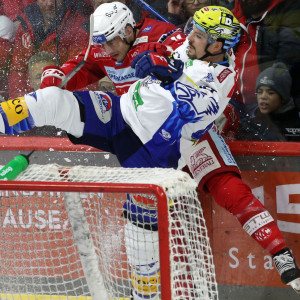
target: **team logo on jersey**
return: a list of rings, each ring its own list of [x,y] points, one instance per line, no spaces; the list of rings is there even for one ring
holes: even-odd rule
[[[90,94],[95,110],[96,113],[98,117],[102,122],[106,124],[107,123],[111,120],[112,110],[111,112],[112,103],[112,99],[106,94],[99,92],[91,92]]]
[[[147,26],[142,32],[142,33],[149,32],[152,30],[153,26]]]
[[[27,49],[29,49],[32,44],[30,33],[24,33],[22,36],[22,45]]]
[[[209,83],[209,82],[213,82],[214,80],[213,75],[210,73],[208,73],[204,78],[205,81]]]
[[[110,110],[111,108],[111,98],[106,94],[102,94],[102,101],[105,107],[106,107],[106,111]]]
[[[163,128],[159,134],[160,135],[164,138],[162,139],[168,140],[166,141],[170,140],[171,136],[171,134],[165,130]]]
[[[213,96],[214,90],[210,88],[205,86],[201,86],[201,90],[193,87],[191,85],[187,85],[181,82],[176,81],[175,87],[177,99],[181,101],[188,103],[191,107],[192,111],[185,110],[187,115],[186,114],[185,118],[191,118],[195,119],[195,112],[197,117],[203,117],[203,115],[211,115],[216,114],[219,110],[219,106],[217,100]],[[203,110],[203,105],[202,105],[204,96],[210,100],[210,101],[207,105],[205,110]],[[182,103],[178,105],[183,107],[184,105]]]

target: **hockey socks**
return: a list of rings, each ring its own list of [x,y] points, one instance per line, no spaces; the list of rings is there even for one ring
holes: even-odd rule
[[[228,172],[214,175],[213,177],[208,180],[206,186],[216,202],[237,217],[237,218],[242,225],[244,230],[264,248],[272,255],[286,247],[284,239],[276,223],[268,211],[264,207],[259,200],[255,198],[249,186],[244,183],[235,173]]]
[[[242,225],[244,230],[254,239],[265,249],[271,254],[273,254],[277,252],[286,246],[284,239],[276,223],[273,218],[270,214],[256,198],[252,194],[252,201],[241,211],[235,215],[239,221]]]

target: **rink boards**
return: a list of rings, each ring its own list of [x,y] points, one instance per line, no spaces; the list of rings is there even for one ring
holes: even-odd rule
[[[52,295],[47,295],[19,294],[0,294],[0,300],[92,300],[92,297],[78,296],[79,297]],[[131,300],[128,298],[118,298],[118,300]]]
[[[293,290],[284,286],[281,282],[277,272],[272,264],[269,253],[261,249],[242,229],[236,219],[223,209],[217,206],[208,195],[202,195],[203,208],[213,248],[217,279],[220,286],[221,298],[229,297],[234,300],[239,299],[251,300],[263,298],[267,300],[292,300],[297,297]],[[242,173],[242,178],[249,185],[256,196],[268,209],[278,224],[289,247],[293,249],[294,254],[298,262],[300,261],[300,174],[299,170],[300,160],[300,143],[259,143],[233,142],[229,144]],[[35,158],[39,163],[45,161],[69,164],[85,163],[84,159],[88,159],[87,164],[118,166],[114,156],[103,153],[79,153],[81,146],[75,146],[66,141],[56,143],[52,140],[50,147],[55,151],[47,152],[47,141],[38,144],[44,146],[37,151]],[[16,143],[16,140],[12,140],[10,146],[11,151],[1,151],[7,154],[7,162],[16,155],[30,150],[36,142],[20,139],[20,144]],[[5,298],[1,297],[1,300],[32,300],[37,298],[14,298],[10,295]],[[75,151],[67,153],[62,151]],[[71,297],[63,299],[75,299]],[[86,151],[86,147],[81,150]],[[71,159],[66,162],[66,158]]]

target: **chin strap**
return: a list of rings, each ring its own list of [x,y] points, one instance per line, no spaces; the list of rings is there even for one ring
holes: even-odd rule
[[[205,54],[201,57],[196,59],[203,60],[203,59],[208,57],[211,56],[216,56],[222,54],[226,52],[227,51],[223,50],[219,53],[213,54],[208,51],[208,49],[211,44],[212,43],[208,43],[207,41],[207,44],[204,51],[205,51]]]
[[[134,34],[134,38],[132,42],[128,42],[126,38],[123,38],[124,42],[128,45],[130,46],[130,49],[132,47],[136,39],[137,35],[137,27],[134,27],[133,30]]]

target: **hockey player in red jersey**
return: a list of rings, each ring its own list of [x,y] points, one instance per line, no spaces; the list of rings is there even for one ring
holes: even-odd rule
[[[128,91],[129,86],[139,79],[135,75],[135,71],[131,66],[131,62],[138,54],[148,50],[153,50],[163,54],[167,52],[167,46],[172,52],[172,45],[175,49],[185,40],[185,36],[182,31],[173,25],[152,19],[145,18],[141,24],[136,24],[132,13],[127,6],[120,2],[114,2],[101,4],[94,12],[94,31],[93,44],[90,49],[87,59],[84,65],[68,83],[65,88],[71,91],[78,90],[98,81],[107,75],[113,82],[119,96]],[[44,69],[42,80],[41,88],[49,86],[58,85],[64,79],[64,75],[69,73],[83,58],[87,49],[73,59],[68,61],[61,67],[60,72],[56,72],[57,66],[50,66]],[[57,77],[52,77],[54,72]]]

